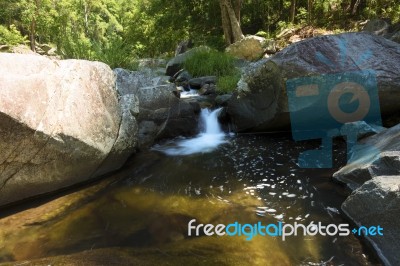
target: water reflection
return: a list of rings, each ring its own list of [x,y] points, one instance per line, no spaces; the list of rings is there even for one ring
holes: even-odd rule
[[[75,258],[87,265],[89,259],[99,258],[99,253],[106,254],[112,259],[123,257],[123,264],[139,264],[202,265],[317,265],[329,261],[328,265],[369,265],[373,264],[366,255],[358,240],[352,236],[346,237],[299,236],[283,241],[277,238],[257,236],[251,241],[246,241],[244,237],[187,237],[187,222],[195,218],[199,223],[226,224],[234,222],[247,223],[303,222],[319,221],[326,224],[344,222],[339,210],[345,195],[343,189],[330,181],[331,172],[324,170],[299,169],[296,164],[297,154],[305,149],[304,145],[291,142],[288,136],[238,136],[209,153],[197,153],[190,156],[169,156],[157,151],[146,152],[137,157],[118,179],[107,185],[80,191],[44,205],[0,220],[0,261],[7,261],[32,259],[73,254],[59,259],[66,264]],[[336,150],[336,161],[345,160],[345,153]],[[53,263],[55,259],[44,262]]]

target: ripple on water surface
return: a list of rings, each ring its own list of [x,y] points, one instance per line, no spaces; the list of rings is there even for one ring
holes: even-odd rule
[[[108,181],[91,188],[82,190],[37,207],[0,219],[0,261],[29,260],[58,255],[59,261],[68,262],[75,260],[86,261],[102,253],[126,262],[149,265],[168,262],[172,265],[315,265],[329,261],[326,265],[372,265],[356,237],[307,237],[301,236],[291,237],[284,241],[274,237],[255,236],[250,242],[243,237],[213,236],[187,237],[187,223],[194,218],[198,223],[227,224],[237,221],[241,223],[275,223],[279,221],[287,223],[301,222],[307,224],[314,221],[326,224],[345,222],[340,213],[340,205],[345,197],[344,189],[328,180],[334,170],[314,170],[297,168],[296,162],[299,152],[316,147],[318,143],[307,145],[290,141],[290,136],[233,136],[224,138],[225,143],[208,153],[196,153],[184,156],[170,156],[157,151],[144,152],[132,161],[126,169],[116,176],[113,182]],[[337,161],[343,160],[344,151],[335,151]],[[47,263],[53,260],[43,259]]]

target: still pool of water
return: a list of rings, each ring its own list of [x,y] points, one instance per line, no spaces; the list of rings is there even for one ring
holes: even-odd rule
[[[345,222],[339,208],[347,194],[342,187],[331,182],[330,178],[335,169],[301,169],[295,164],[300,151],[317,147],[319,143],[294,143],[288,135],[267,135],[263,136],[245,135],[226,137],[225,142],[212,152],[180,156],[170,156],[158,151],[145,151],[134,157],[122,171],[94,185],[65,195],[0,219],[0,262],[17,262],[29,265],[179,265],[377,265],[356,237],[304,236],[290,237],[285,241],[275,237],[256,236],[250,241],[246,241],[244,236],[211,236],[187,237],[187,223],[195,218],[199,223],[226,224],[236,221],[243,223],[255,223],[259,221],[264,224],[282,221],[287,223],[319,221],[324,224]],[[343,164],[344,148],[337,144],[335,154],[335,165]]]

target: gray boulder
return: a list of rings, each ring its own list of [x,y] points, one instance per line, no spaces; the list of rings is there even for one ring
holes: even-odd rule
[[[193,78],[192,77],[191,74],[187,71],[182,70],[175,74],[176,77],[174,81],[177,87],[182,87],[185,89],[183,90],[189,91],[189,80]],[[173,77],[172,79],[174,79]]]
[[[199,95],[211,95],[216,94],[216,88],[215,84],[205,84],[200,88],[199,92],[198,90]]]
[[[391,25],[390,24],[388,21],[381,19],[374,19],[367,22],[363,29],[363,31],[372,33],[376,35],[383,36],[387,34]]]
[[[176,89],[175,85],[165,81],[165,77],[160,77],[154,76],[154,72],[130,71],[119,69],[114,70],[117,77],[117,85],[120,96],[127,97],[127,101],[136,102],[133,106],[138,107],[130,112],[136,117],[138,124],[138,144],[140,148],[145,148],[152,145],[155,141],[164,138],[171,138],[182,135],[191,135],[197,132],[197,119],[199,111],[199,105],[181,100],[176,96]]]
[[[302,41],[294,44],[267,59],[263,59],[250,65],[242,76],[238,84],[238,89],[230,100],[226,111],[238,132],[259,132],[280,129],[290,129],[290,120],[286,87],[286,80],[295,78],[347,72],[361,70],[373,70],[376,74],[381,110],[383,115],[388,115],[394,113],[400,109],[398,103],[400,99],[400,74],[400,45],[384,38],[366,33],[343,33],[345,34],[320,36]],[[310,101],[307,107],[316,110],[326,107],[325,100],[317,97],[315,101]],[[319,114],[315,112],[313,119],[317,119]]]
[[[400,265],[400,258],[399,254],[400,246],[400,229],[399,225],[400,209],[400,176],[382,176],[376,177],[364,184],[353,192],[342,205],[342,209],[347,216],[357,225],[367,227],[379,225],[383,230],[383,236],[379,235],[365,235],[366,239],[376,251],[378,255],[385,265]]]
[[[385,265],[400,265],[400,260],[398,254],[400,247],[398,240],[400,237],[400,229],[398,222],[400,214],[400,125],[385,130],[373,136],[367,137],[361,141],[359,146],[352,150],[352,161],[347,165],[334,174],[334,179],[347,185],[353,192],[345,201],[342,206],[342,209],[347,216],[359,226],[365,226],[367,227],[380,225],[383,229],[383,236],[365,236],[366,240],[371,244]]]
[[[374,19],[367,22],[363,29],[364,32],[369,32],[369,33],[377,35],[382,36],[395,42],[400,43],[400,24],[399,22],[395,24],[391,24],[390,20],[384,19]]]
[[[189,80],[189,84],[192,89],[199,89],[205,85],[206,84],[216,84],[217,82],[217,77],[215,76],[203,76],[205,77],[201,77],[193,78]]]
[[[121,96],[129,94],[137,95],[139,88],[143,87],[152,86],[163,85],[168,84],[169,76],[161,76],[156,73],[150,69],[146,68],[139,71],[131,71],[120,68],[113,69],[116,76],[116,80],[118,93]]]
[[[137,141],[136,136],[137,129],[135,119],[130,112],[132,108],[127,99],[118,100],[114,74],[108,66],[102,63],[79,60],[52,60],[38,55],[0,54],[0,205],[4,205],[34,196],[50,192],[92,179],[108,172],[118,169],[135,150]]]
[[[275,40],[271,39],[266,39],[264,43],[264,47],[265,53],[270,54],[275,54],[277,51],[277,45]]]
[[[232,96],[232,94],[225,94],[221,95],[218,95],[215,99],[216,105],[220,107],[225,107],[228,103],[228,102]]]
[[[359,146],[352,151],[352,162],[342,168],[333,175],[334,179],[347,185],[350,189],[354,190],[363,185],[363,183],[375,177],[383,175],[400,175],[400,124],[396,126],[364,139],[360,141]]]
[[[400,43],[400,22],[396,22],[398,23],[391,25],[389,32],[385,37],[391,39],[389,40],[396,41],[394,42]]]
[[[152,68],[150,69],[163,68],[165,67],[167,62],[166,61],[165,59],[157,58],[144,58],[138,60],[138,68],[141,69]]]
[[[237,58],[246,60],[253,61],[257,60],[261,58],[265,51],[266,41],[266,39],[262,37],[250,35],[237,42],[232,44],[226,48],[226,52],[231,55]],[[270,51],[270,45],[268,42],[268,48]]]
[[[146,147],[153,144],[155,140],[166,138],[171,138],[183,135],[184,136],[192,135],[196,133],[198,121],[198,114],[200,110],[199,105],[191,104],[176,97],[173,93],[176,89],[172,83],[168,85],[152,86],[140,88],[138,94],[140,105],[140,109],[138,118],[139,126],[139,147]]]
[[[390,38],[391,40],[396,42],[399,43],[400,43],[400,29],[399,31],[394,33]]]

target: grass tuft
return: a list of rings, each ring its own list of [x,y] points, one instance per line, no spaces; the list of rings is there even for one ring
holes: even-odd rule
[[[222,76],[218,78],[217,87],[217,91],[221,93],[228,93],[232,92],[237,88],[237,84],[240,79],[240,74],[239,73],[232,75]]]
[[[235,59],[231,56],[225,53],[216,50],[210,49],[200,49],[193,53],[184,63],[184,68],[195,77],[208,76],[217,76],[218,80],[217,85],[217,92],[222,93],[226,93],[231,92],[236,89],[236,85],[240,77],[239,71],[235,66]]]
[[[113,69],[118,67],[131,70],[138,70],[138,61],[136,56],[132,52],[128,45],[121,39],[115,38],[105,45],[103,45],[96,43],[93,45],[94,49],[95,59],[99,61],[103,62],[109,65]]]
[[[206,76],[210,75],[221,76],[234,74],[236,70],[235,65],[235,59],[228,54],[211,49],[199,49],[192,54],[184,63],[184,68],[195,77]]]

